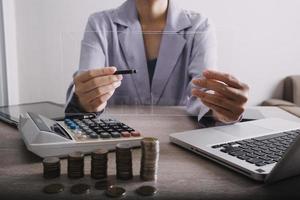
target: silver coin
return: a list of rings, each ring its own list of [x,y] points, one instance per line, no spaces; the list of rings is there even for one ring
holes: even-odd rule
[[[50,184],[52,185],[45,186],[43,190],[44,193],[51,194],[56,194],[64,191],[64,186],[61,184]]]
[[[157,189],[155,187],[151,186],[143,186],[139,187],[136,191],[139,195],[144,196],[152,196],[156,194],[157,193]]]
[[[60,163],[60,159],[56,157],[48,157],[43,160],[43,164],[47,165],[47,164],[51,165],[55,164],[54,165],[58,163],[59,161]]]
[[[126,190],[124,188],[112,185],[113,186],[108,187],[105,193],[107,196],[115,198],[125,196],[126,192]]]

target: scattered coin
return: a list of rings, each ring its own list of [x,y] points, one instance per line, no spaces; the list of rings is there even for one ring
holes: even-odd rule
[[[104,149],[99,149],[93,152],[92,151],[91,158],[91,174],[92,178],[98,179],[102,179],[107,177],[107,171],[108,151]]]
[[[128,143],[118,143],[116,147],[116,164],[117,174],[117,178],[123,180],[128,180],[133,178],[132,165],[132,152],[131,150],[132,146]]]
[[[156,180],[157,178],[158,164],[160,147],[159,149],[159,142],[157,138],[147,137],[148,138],[143,138],[143,140],[141,142],[141,146],[142,154],[141,163],[140,176],[143,180],[148,181]]]
[[[60,159],[56,157],[48,157],[43,160],[43,174],[44,178],[49,179],[55,178],[60,176]]]
[[[107,196],[117,198],[117,197],[121,197],[125,195],[126,194],[126,190],[124,188],[112,185],[111,187],[110,185],[109,189],[108,187],[105,193]]]
[[[143,186],[139,187],[136,191],[139,195],[144,196],[152,196],[156,194],[157,193],[157,189],[155,187],[151,186]]]
[[[61,184],[50,184],[52,185],[45,186],[43,190],[44,193],[50,194],[54,194],[59,193],[64,191],[64,186]]]
[[[69,153],[68,160],[68,177],[71,178],[80,178],[84,176],[84,154],[80,152],[75,152],[70,154]]]
[[[71,188],[71,193],[76,194],[86,194],[90,192],[91,187],[89,185],[85,184],[75,184],[77,185],[73,185]]]
[[[101,180],[100,180],[95,183],[95,189],[98,190],[105,190],[109,188],[112,184],[109,180],[105,179]]]

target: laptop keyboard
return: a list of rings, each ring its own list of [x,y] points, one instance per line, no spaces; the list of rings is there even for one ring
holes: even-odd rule
[[[270,164],[275,163],[279,161],[286,150],[300,133],[300,129],[295,130],[259,137],[227,143],[215,145],[211,148],[218,149],[222,152],[238,158],[239,159],[258,166],[264,166]]]

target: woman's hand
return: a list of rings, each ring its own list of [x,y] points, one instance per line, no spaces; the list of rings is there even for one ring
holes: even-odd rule
[[[208,90],[206,93],[196,88],[192,90],[192,94],[197,97],[208,107],[213,111],[213,115],[215,119],[221,122],[226,123],[230,123],[238,121],[241,117],[245,109],[245,106],[248,100],[248,96],[249,88],[246,84],[241,82],[233,76],[229,74],[223,73],[216,71],[208,70],[203,73],[204,79],[199,79],[193,80],[193,84],[197,86]]]
[[[87,112],[99,112],[103,110],[106,106],[108,101],[112,96],[117,88],[121,85],[121,80],[124,78],[120,75],[113,75],[118,70],[114,67],[106,67],[84,72],[74,77],[75,93],[78,97],[80,103],[83,109]]]

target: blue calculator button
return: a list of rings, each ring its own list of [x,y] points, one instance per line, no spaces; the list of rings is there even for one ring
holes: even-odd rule
[[[75,124],[71,124],[70,126],[69,124],[69,128],[73,130],[77,129],[79,127]]]

